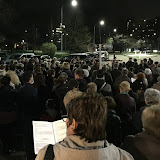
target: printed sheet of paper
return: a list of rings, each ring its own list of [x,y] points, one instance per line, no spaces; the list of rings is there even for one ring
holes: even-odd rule
[[[66,123],[62,120],[57,121],[53,122],[53,127],[54,131],[55,141],[57,143],[63,140],[66,136]]]
[[[39,121],[33,121],[33,132],[34,144],[34,148],[35,154],[38,154],[39,150],[43,148],[45,146],[49,144],[53,144],[53,146],[56,142],[54,137],[54,133],[52,125],[54,123],[49,122]]]

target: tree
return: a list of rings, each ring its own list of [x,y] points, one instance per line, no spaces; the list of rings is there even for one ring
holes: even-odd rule
[[[43,43],[41,47],[42,53],[45,54],[46,54],[52,57],[54,56],[56,51],[57,51],[57,48],[55,44],[51,43]]]
[[[85,26],[82,18],[80,17],[82,16],[73,15],[68,22],[66,26],[67,26],[66,31],[68,34],[68,36],[66,38],[66,45],[67,49],[71,52],[85,52],[87,51],[87,47],[88,45],[91,41],[91,35],[87,26]]]

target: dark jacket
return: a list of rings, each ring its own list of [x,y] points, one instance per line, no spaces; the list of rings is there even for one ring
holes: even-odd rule
[[[141,108],[140,109],[140,110],[133,115],[132,123],[134,132],[133,133],[133,134],[137,134],[143,131],[142,130],[143,127],[141,118],[143,110],[147,107],[148,107],[150,106],[145,106]]]
[[[66,114],[66,110],[63,102],[64,97],[68,91],[68,85],[67,85],[63,83],[59,84],[58,86],[54,86],[52,92],[52,97],[55,102],[57,109],[58,114],[64,115]]]
[[[97,92],[101,93],[103,96],[111,96],[112,94],[112,92],[111,85],[106,83],[104,79],[98,79],[98,78],[94,80],[94,82],[97,86]]]
[[[86,92],[87,88],[87,83],[85,79],[77,79],[77,80],[79,83],[79,88],[78,86],[79,90],[79,91],[84,92]]]
[[[11,86],[7,85],[5,86],[1,86],[0,89],[0,111],[12,111],[16,110],[16,94],[17,96],[16,90],[14,90]]]
[[[147,87],[144,82],[140,80],[135,80],[137,81],[133,82],[132,88],[135,93],[137,90],[143,89],[145,91]]]
[[[107,135],[107,139],[109,143],[112,143],[117,146],[120,146],[121,142],[121,121],[119,116],[117,116],[116,111],[112,109],[109,109],[108,112],[107,118],[106,131]]]
[[[39,102],[38,93],[37,89],[34,88],[32,84],[26,83],[20,88],[20,89],[18,93],[17,101],[19,105],[20,109],[24,114],[24,115],[29,116],[34,116],[39,114],[40,112]]]
[[[160,158],[160,140],[153,136],[148,134],[145,131],[138,134],[135,136],[128,136],[125,140],[122,146],[123,149],[127,151],[133,156],[135,160],[159,160]]]
[[[129,94],[119,94],[115,99],[117,105],[116,109],[117,113],[120,117],[123,123],[124,122],[128,122],[132,120],[132,117],[133,115],[136,111],[136,105],[135,101],[131,96],[130,98]]]
[[[118,69],[113,69],[111,72],[112,77],[113,81],[113,83],[116,79],[118,77],[122,74],[121,73]]]

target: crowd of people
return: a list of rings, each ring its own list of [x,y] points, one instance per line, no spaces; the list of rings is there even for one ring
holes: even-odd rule
[[[35,159],[33,144],[32,120],[39,120],[52,122],[61,119],[64,115],[68,116],[66,124],[67,126],[67,137],[61,142],[53,146],[48,146],[42,149],[37,156],[36,160],[45,160],[48,155],[53,158],[60,159],[91,159],[99,160],[103,159],[146,160],[158,160],[160,156],[159,148],[160,144],[160,63],[145,59],[138,63],[136,59],[129,58],[128,62],[120,62],[114,59],[111,66],[105,65],[100,68],[98,58],[91,61],[74,58],[69,62],[61,62],[56,59],[47,59],[42,61],[37,58],[33,59],[28,59],[22,58],[18,61],[13,61],[7,65],[0,61],[0,152],[3,153],[13,152],[16,148],[16,138],[17,130],[22,129],[24,136],[24,146],[28,160]]]

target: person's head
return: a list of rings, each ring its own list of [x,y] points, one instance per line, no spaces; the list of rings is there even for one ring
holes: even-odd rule
[[[93,82],[89,83],[87,85],[87,93],[96,93],[97,91],[97,85]]]
[[[77,69],[75,72],[75,79],[83,79],[84,77],[84,73],[83,69]]]
[[[32,63],[28,63],[26,66],[25,70],[28,71],[33,71],[33,64]]]
[[[156,105],[153,105],[150,107],[145,108],[145,109],[142,114],[142,121],[143,127],[148,134],[153,136],[159,139],[160,139],[160,104]]]
[[[48,99],[46,102],[46,109],[57,109],[57,107],[54,100],[52,99]]]
[[[67,92],[67,93],[64,98],[63,103],[64,101],[64,106],[67,107],[67,104],[73,99],[78,97],[82,95],[82,92],[80,91],[71,91]]]
[[[87,77],[85,78],[89,77],[89,71],[87,69],[83,69],[84,75],[84,77]]]
[[[70,70],[70,64],[68,62],[64,62],[62,66],[62,68],[66,70]]]
[[[36,59],[32,58],[30,60],[29,58],[29,63],[34,64],[35,64],[35,60]]]
[[[67,78],[67,74],[65,74],[61,73],[58,77],[58,78],[59,83],[66,83],[68,76]]]
[[[70,90],[77,88],[78,88],[79,84],[79,82],[75,79],[70,79],[68,83],[68,84]]]
[[[54,79],[55,75],[55,70],[54,69],[50,69],[49,71],[48,69],[48,75],[49,77],[53,77]]]
[[[44,75],[41,73],[36,73],[35,79],[37,87],[39,87],[41,85],[45,84]]]
[[[105,98],[107,102],[107,108],[110,109],[115,109],[116,105],[116,104],[115,100],[111,97],[110,96],[106,96]]]
[[[22,78],[23,76],[23,81],[24,83],[28,83],[33,84],[34,82],[33,74],[32,71],[26,71],[25,73],[24,71]]]
[[[83,93],[82,96],[80,96],[76,98],[69,102],[69,103],[67,106],[68,118],[66,122],[67,128],[67,134],[68,136],[74,134],[81,137],[82,139],[84,138],[88,143],[95,142],[100,140],[104,140],[106,139],[106,135],[105,131],[107,115],[107,103],[104,97],[98,93],[96,94]]]
[[[145,74],[141,72],[140,72],[138,73],[137,74],[137,80],[143,81],[145,78]]]
[[[15,71],[16,67],[14,64],[10,64],[9,66],[9,70],[14,71]]]
[[[1,64],[0,66],[0,70],[5,70],[6,66],[5,68],[5,65]]]
[[[130,67],[129,70],[130,72],[134,72],[134,68],[132,67]]]
[[[97,78],[103,78],[104,76],[104,72],[101,68],[99,71],[98,69],[96,76],[97,74]]]
[[[129,61],[132,61],[132,58],[130,56]]]
[[[156,90],[158,89],[149,88],[145,90],[147,91],[144,92],[144,96],[145,102],[147,105],[152,105],[160,103],[160,91]]]
[[[128,73],[128,69],[127,68],[123,68],[122,70],[122,74],[125,75],[129,74]]]
[[[123,92],[129,92],[130,90],[130,83],[128,81],[124,81],[120,83],[119,86],[120,93]]]
[[[147,76],[152,75],[152,73],[151,69],[147,68],[146,68],[144,72]]]
[[[118,69],[119,65],[119,63],[115,63],[113,67],[114,69]]]
[[[9,85],[11,80],[11,78],[7,75],[4,76],[0,79],[1,83],[1,85],[5,85],[3,86],[8,85]]]
[[[42,73],[42,72],[40,64],[38,64],[34,66],[34,73]]]

